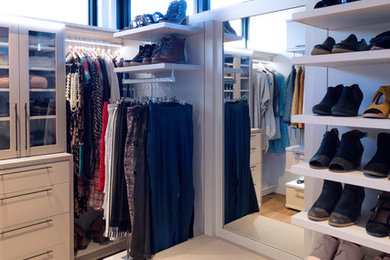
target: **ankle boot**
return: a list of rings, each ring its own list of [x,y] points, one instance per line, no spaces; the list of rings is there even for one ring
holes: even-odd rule
[[[344,86],[341,84],[334,87],[328,87],[327,92],[325,96],[320,103],[314,106],[312,110],[314,114],[323,115],[331,115],[331,110],[334,105],[336,105],[341,95]]]
[[[324,134],[322,142],[317,152],[312,158],[310,161],[310,167],[316,169],[321,169],[328,168],[328,166],[330,162],[333,158],[336,153],[338,148],[340,144],[340,141],[338,135],[339,134],[338,129],[334,128],[330,131],[328,131]]]
[[[324,180],[322,191],[319,197],[311,208],[308,213],[308,217],[310,220],[319,221],[327,220],[332,212],[337,203],[338,202],[342,192],[342,187],[341,183],[336,182],[327,180]]]
[[[175,0],[171,2],[169,6],[166,14],[163,18],[162,20],[171,22],[178,23],[180,24],[186,16],[187,4],[188,3],[184,0]]]
[[[180,39],[174,36],[171,36],[162,48],[159,54],[155,55],[152,60],[152,63],[185,63],[185,58],[184,51],[185,41],[184,39]]]
[[[155,47],[152,52],[151,56],[149,57],[145,57],[142,62],[144,64],[148,64],[152,63],[152,59],[159,54],[160,54],[162,49],[165,48],[166,43],[169,39],[167,37],[163,37]]]
[[[363,170],[365,174],[367,174],[379,177],[387,177],[390,167],[390,134],[386,133],[381,133],[378,135],[377,144],[377,150],[374,156],[364,168]]]
[[[93,221],[88,231],[87,232],[87,237],[97,243],[102,244],[103,244],[108,241],[108,238],[104,237],[105,226],[105,222],[102,217],[103,216],[99,216]]]
[[[142,63],[142,61],[144,57],[145,46],[140,45],[139,47],[139,51],[137,55],[130,61],[129,66],[140,65],[138,64]]]
[[[362,156],[364,148],[360,140],[368,134],[362,132],[358,130],[353,130],[343,134],[342,137],[340,146],[336,154],[332,160],[329,166],[329,170],[336,172],[342,172],[351,171],[357,169],[360,165]]]
[[[359,87],[359,85],[355,84],[349,87],[344,87],[341,95],[336,105],[332,107],[331,111],[333,116],[348,116],[350,117],[359,115],[358,114],[359,108],[363,99],[363,94]]]
[[[374,96],[372,102],[372,103],[363,113],[363,117],[372,118],[388,118],[390,113],[390,86],[381,86],[377,91]],[[382,101],[384,95],[384,99],[382,103]]]
[[[315,45],[311,53],[311,55],[317,55],[326,54],[330,54],[332,50],[334,45],[335,45],[335,41],[332,37],[328,37],[322,44],[319,44]]]
[[[324,236],[319,239],[318,239],[316,247],[314,248],[312,253],[305,259],[308,260],[332,260],[339,246],[339,241],[335,238],[331,236],[327,235],[324,235]]]
[[[361,246],[358,245],[347,241],[342,241],[339,247],[333,260],[363,260],[364,254],[363,250],[362,250]]]
[[[353,185],[349,184],[345,184],[342,194],[336,206],[331,214],[329,218],[329,225],[337,227],[344,227],[353,225],[358,219],[360,215],[361,211],[362,204],[365,197],[365,191],[363,187]]]

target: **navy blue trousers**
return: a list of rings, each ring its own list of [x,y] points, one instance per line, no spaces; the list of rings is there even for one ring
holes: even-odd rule
[[[177,244],[187,240],[192,228],[192,219],[194,203],[194,193],[192,172],[193,148],[193,137],[192,106],[175,103],[149,103],[149,121],[147,145],[147,156],[150,178],[151,204],[151,222],[152,254],[159,252]]]
[[[225,224],[233,221],[251,213],[259,211],[256,195],[250,170],[250,122],[248,101],[244,100],[233,102],[225,102],[225,109],[225,174],[224,178],[225,198]]]

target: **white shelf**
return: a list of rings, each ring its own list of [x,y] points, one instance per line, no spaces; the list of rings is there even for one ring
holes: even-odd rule
[[[40,71],[55,71],[55,68],[40,67],[30,67],[29,70]]]
[[[138,72],[150,73],[152,71],[161,71],[170,70],[175,69],[173,70],[191,71],[202,70],[203,68],[202,66],[198,65],[184,64],[164,63],[159,63],[155,64],[151,64],[134,66],[129,66],[125,67],[115,68],[115,72],[119,73]]]
[[[126,249],[126,243],[125,239],[119,239],[121,240],[110,241],[108,244],[104,245],[100,245],[91,241],[87,248],[84,250],[79,250],[75,256],[75,260],[82,260],[99,259],[103,257],[106,257],[124,250]]]
[[[0,122],[8,121],[11,119],[8,117],[0,117]]]
[[[292,20],[308,25],[324,29],[335,30],[351,27],[354,27],[364,25],[369,25],[381,23],[390,22],[390,2],[387,0],[363,0],[346,4],[342,4],[338,5],[295,13],[292,16]]]
[[[0,47],[8,47],[9,45],[9,43],[7,42],[0,42]]]
[[[293,58],[292,63],[296,65],[318,66],[321,67],[330,67],[353,66],[360,66],[365,65],[386,63],[390,63],[390,49],[380,50],[365,51],[334,54],[307,56]]]
[[[228,33],[224,33],[224,42],[230,42],[243,40],[243,37],[241,36],[235,35],[237,34]]]
[[[390,119],[377,119],[358,117],[336,117],[330,116],[308,115],[296,115],[291,117],[291,123],[302,123],[306,124],[325,125],[335,126],[354,127],[360,128],[381,129],[390,129]]]
[[[319,170],[310,168],[309,163],[303,163],[297,164],[292,166],[290,172],[297,175],[329,180],[344,183],[360,186],[373,189],[386,191],[390,191],[390,181],[386,178],[379,178],[371,176],[364,175],[363,171],[355,171],[343,173],[338,173],[332,172],[327,169]]]
[[[49,119],[55,119],[58,117],[55,115],[46,115],[42,116],[30,116],[30,120],[34,120]]]
[[[0,65],[0,69],[9,69],[9,65]]]
[[[327,221],[321,221],[321,222],[309,220],[307,217],[307,212],[303,211],[291,217],[291,223],[297,225],[301,226],[307,229],[329,235],[361,245],[383,252],[390,253],[390,242],[389,237],[381,238],[374,237],[366,233],[365,226],[370,215],[370,213],[363,213],[359,220],[357,224],[349,227],[333,227],[329,225]]]
[[[224,73],[242,73],[243,71],[243,69],[238,68],[224,67]]]
[[[189,26],[166,22],[161,22],[163,23],[152,24],[144,27],[132,29],[125,30],[123,31],[117,32],[113,34],[114,38],[120,38],[128,40],[132,40],[152,42],[158,41],[167,36],[168,35],[175,35],[186,36],[196,34],[203,32],[203,29]]]
[[[0,88],[0,92],[9,92],[9,88]]]

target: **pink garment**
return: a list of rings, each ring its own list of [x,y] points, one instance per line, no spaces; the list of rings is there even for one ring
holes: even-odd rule
[[[103,191],[104,190],[105,180],[105,137],[108,120],[108,106],[109,102],[104,102],[103,111],[103,117],[102,128],[101,139],[100,146],[101,144],[100,151],[100,162],[99,181],[99,185],[98,189],[99,191]]]

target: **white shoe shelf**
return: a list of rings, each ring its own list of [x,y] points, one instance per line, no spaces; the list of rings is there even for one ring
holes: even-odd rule
[[[138,72],[143,73],[141,72],[148,73],[162,71],[174,70],[183,71],[195,71],[202,70],[204,66],[197,65],[185,64],[163,63],[158,63],[154,64],[149,64],[132,66],[120,67],[114,69],[116,73],[121,73]]]
[[[336,30],[351,27],[365,25],[369,25],[381,23],[390,22],[390,1],[386,0],[362,0],[355,2],[310,10],[293,14],[292,19],[293,21],[320,28],[330,30]]]
[[[319,125],[323,125],[345,127],[361,128],[374,129],[390,129],[390,119],[382,119],[364,118],[360,116],[356,117],[341,117],[329,116],[311,115],[307,115],[303,114],[305,115],[300,115],[292,116],[291,122],[296,123],[312,124]]]
[[[186,36],[202,33],[203,29],[186,25],[182,25],[168,22],[162,22],[160,23],[153,24],[138,28],[130,29],[125,30],[117,32],[113,34],[114,38],[120,38],[124,40],[129,40],[151,42],[155,42],[160,40],[164,37],[171,35],[175,35]]]
[[[315,221],[309,220],[307,216],[307,212],[303,211],[291,217],[292,224],[298,225],[310,230],[326,234],[361,245],[383,252],[390,253],[390,249],[389,245],[390,241],[389,237],[381,238],[376,237],[366,234],[365,226],[371,213],[369,212],[363,212],[357,223],[355,225],[347,227],[333,227],[328,224],[328,221]]]
[[[346,4],[343,4],[301,12],[293,14],[292,19],[297,22],[327,30],[342,31],[347,31],[346,28],[364,26],[390,22],[390,0],[362,0]],[[363,212],[357,223],[354,226],[338,228],[330,226],[327,221],[318,222],[309,220],[307,216],[307,212],[303,211],[295,215],[291,219],[292,223],[303,227],[308,230],[326,234],[383,252],[390,253],[390,241],[389,237],[381,238],[374,237],[368,234],[365,229],[366,224],[372,212]],[[390,64],[390,49],[381,50],[320,55],[299,57],[293,59],[293,64],[300,65],[323,67],[339,67],[360,66],[363,68],[368,65],[375,64]],[[378,178],[364,175],[362,171],[358,170],[345,173],[337,173],[329,171],[328,169],[320,170],[310,168],[309,163],[301,163],[291,167],[291,172],[300,176],[304,176],[319,179],[328,180],[356,185],[380,191],[390,191],[390,182],[388,178]],[[390,130],[390,119],[378,119],[364,118],[360,116],[356,117],[344,117],[322,116],[308,114],[292,116],[291,122],[298,123],[357,128]],[[311,252],[311,248],[306,248],[307,255]],[[314,87],[307,84],[306,87]]]

